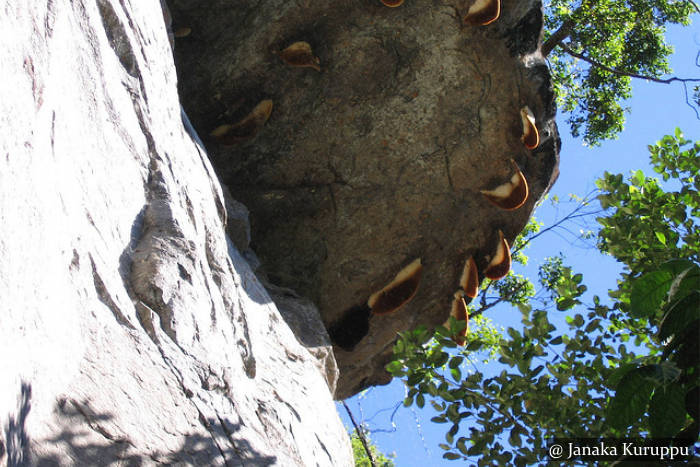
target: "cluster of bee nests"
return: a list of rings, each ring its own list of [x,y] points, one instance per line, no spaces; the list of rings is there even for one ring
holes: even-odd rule
[[[466,307],[485,276],[494,275],[496,266],[510,270],[510,240],[537,197],[551,180],[552,125],[548,97],[539,87],[548,77],[517,54],[533,52],[529,45],[513,46],[537,31],[536,6],[509,5],[502,13],[500,1],[467,0],[464,10],[437,9],[430,24],[447,25],[440,17],[449,17],[460,30],[427,28],[416,40],[412,34],[419,14],[401,2],[380,1],[374,11],[380,14],[383,5],[409,22],[391,25],[392,11],[347,25],[343,21],[352,11],[309,22],[300,16],[305,6],[284,11],[285,27],[236,44],[236,54],[226,54],[237,74],[226,80],[227,67],[214,68],[214,80],[200,79],[190,94],[197,98],[218,83],[235,83],[224,89],[218,87],[195,119],[211,130],[215,164],[236,196],[252,210],[254,246],[270,282],[291,288],[316,303],[337,350],[337,357],[354,385],[368,374],[363,368],[379,365],[393,332],[420,324],[439,325],[450,312],[467,322]],[[439,157],[429,151],[449,143],[448,184],[441,187]],[[195,44],[204,34],[194,16]],[[491,76],[507,78],[484,91]],[[463,111],[457,93],[474,106]],[[440,142],[431,147],[435,131],[443,131]],[[487,39],[472,49],[468,47],[471,39]],[[188,49],[194,58],[201,43]],[[400,181],[396,192],[384,188]],[[520,68],[506,76],[511,63]],[[537,152],[539,141],[538,124],[544,140]],[[394,117],[409,116],[404,124]],[[453,230],[448,220],[454,211]],[[495,28],[480,28],[496,22]]]
[[[369,297],[366,304],[350,310],[328,331],[334,343],[345,350],[351,351],[369,330],[369,320],[372,315],[386,315],[398,311],[414,297],[418,290],[423,269],[421,259],[417,258],[400,270],[392,281]],[[270,99],[263,99],[248,114],[237,122],[219,125],[209,134],[219,145],[230,146],[252,140],[263,128],[272,113],[274,102]],[[491,189],[479,190],[489,202],[501,209],[508,211],[516,210],[526,203],[529,193],[527,180],[515,161],[510,158],[513,174],[509,180]],[[465,263],[452,306],[451,314],[457,321],[466,321],[466,326],[457,336],[457,343],[463,346],[468,330],[468,303],[476,297],[481,280],[473,257],[469,256]],[[314,55],[311,45],[305,41],[295,41],[276,54],[289,66],[299,68],[310,68],[321,72],[320,59]],[[485,26],[493,23],[499,18],[501,10],[501,0],[476,0],[469,8],[463,19],[464,24],[471,26]],[[498,230],[499,239],[496,250],[482,276],[492,280],[502,279],[509,272],[511,264],[510,247],[501,230]],[[539,136],[534,115],[527,105],[520,110],[523,130],[521,141],[527,149],[534,150],[539,144]],[[401,6],[405,0],[380,0],[385,6],[393,8]],[[186,37],[191,32],[191,28],[179,28],[174,37]],[[353,332],[348,333],[348,320],[354,321]],[[357,320],[361,323],[358,329]]]

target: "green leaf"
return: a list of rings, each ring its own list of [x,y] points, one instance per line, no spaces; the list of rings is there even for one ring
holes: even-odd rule
[[[645,274],[633,282],[631,290],[630,301],[631,308],[630,312],[634,317],[641,318],[647,318],[653,316],[660,308],[664,302],[676,276],[694,266],[692,262],[684,260],[678,260],[665,263],[657,270]]]
[[[458,368],[464,360],[464,357],[460,356],[453,356],[450,360],[448,366],[448,367],[452,369],[454,368]]]
[[[645,372],[644,373],[648,380],[655,384],[655,386],[665,385],[669,383],[674,382],[679,378],[681,372],[674,362],[670,361],[662,361],[662,363],[646,365],[639,368]]]
[[[692,263],[691,266],[684,270],[676,273],[668,294],[668,302],[670,303],[681,299],[694,291],[700,290],[700,267]],[[677,266],[681,267],[688,262],[684,261]]]
[[[675,436],[683,428],[686,419],[685,400],[685,392],[683,388],[680,384],[671,384],[656,389],[650,403],[650,425],[652,437],[659,438],[669,438]]]
[[[613,371],[606,382],[609,387],[617,387],[624,376],[630,371],[637,368],[641,365],[641,359],[636,359],[631,362],[624,363]]]
[[[655,231],[657,232],[654,232],[656,237],[659,241],[661,243],[665,246],[666,244],[666,239],[665,235],[661,232],[659,231]]]
[[[473,340],[467,344],[466,350],[471,352],[478,351],[484,344],[482,341],[478,340]]]
[[[596,330],[600,327],[600,319],[595,319],[591,321],[590,321],[586,327],[585,328],[585,332],[587,333],[591,333]]]
[[[402,368],[403,370],[403,364],[399,361],[395,360],[386,365],[386,370],[393,375],[400,375]]]
[[[556,306],[557,310],[561,311],[565,311],[572,308],[580,302],[574,298],[566,297],[567,298],[562,298],[558,300]]]
[[[419,408],[423,408],[425,404],[425,399],[423,395],[419,393],[416,397],[416,404]]]
[[[551,345],[557,345],[561,344],[563,340],[562,336],[557,336],[548,343]]]
[[[461,452],[465,455],[468,455],[468,447],[466,446],[467,438],[463,437],[460,437],[456,445],[456,446],[459,450]]]
[[[683,298],[670,305],[660,324],[659,335],[660,340],[664,340],[685,330],[689,324],[700,318],[700,291],[696,290]]]
[[[645,411],[648,404],[655,385],[647,379],[643,368],[637,368],[630,371],[623,377],[618,385],[614,398],[609,402],[606,412],[606,420],[614,429],[623,430],[634,423],[639,420]]]
[[[509,439],[509,443],[513,446],[518,447],[522,446],[522,441],[521,436],[517,428],[513,428],[510,433]]]
[[[421,372],[417,372],[412,374],[408,377],[406,384],[410,387],[410,386],[414,386],[424,379],[424,375]]]
[[[445,406],[444,402],[440,403],[439,403],[434,400],[430,400],[431,404],[434,410],[441,412],[444,410]]]
[[[435,367],[441,367],[446,364],[449,359],[449,354],[445,352],[440,351],[433,353],[433,354],[431,358]]]
[[[638,318],[647,318],[654,315],[660,308],[665,299],[673,279],[673,277],[669,272],[662,270],[658,270],[644,275],[633,282],[632,289],[630,297],[631,315]]]
[[[462,457],[458,454],[453,452],[448,452],[443,454],[443,458],[450,460],[456,460],[461,458]]]
[[[455,432],[454,434],[451,428],[445,435],[445,438],[449,444],[453,443],[454,439],[454,436]],[[454,428],[454,425],[453,426]]]

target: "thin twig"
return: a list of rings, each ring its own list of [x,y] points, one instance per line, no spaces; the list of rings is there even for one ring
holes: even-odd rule
[[[571,212],[557,221],[553,224],[543,229],[526,239],[516,248],[511,253],[512,255],[520,251],[534,240],[547,232],[559,227],[562,224],[574,218],[581,217],[586,217],[602,211],[599,210],[581,213],[580,211],[587,206],[592,200],[592,196],[598,190],[593,190],[587,194]]]
[[[368,432],[373,433],[393,433],[397,431],[396,424],[394,420],[396,414],[399,408],[403,405],[403,401],[399,401],[394,407],[390,419],[390,423],[392,427],[391,429],[376,428],[374,429],[368,429]],[[380,412],[386,411],[388,410],[392,410],[392,408],[387,408],[379,411],[372,417],[366,421],[369,422],[373,418]]]
[[[674,82],[680,82],[684,83],[693,82],[700,82],[700,78],[680,78],[675,76],[664,79],[646,75],[643,75],[627,71],[614,69],[580,53],[574,51],[566,45],[560,42],[559,46],[570,55],[580,59],[590,64],[591,65],[619,76],[626,76],[628,77],[642,79],[664,84],[668,84]]]
[[[696,107],[696,106],[690,99],[688,90],[687,83],[683,83],[685,97],[685,101],[688,106],[693,110],[696,115],[696,118],[700,120],[700,113]]]
[[[474,312],[470,313],[470,317],[475,317],[482,314],[487,310],[495,306],[500,303],[508,300],[515,296],[525,285],[525,283],[521,283],[516,286],[505,296],[501,296],[496,300],[488,304],[483,301],[479,309],[475,310]],[[486,296],[485,292],[484,290],[482,297]]]
[[[373,420],[380,414],[389,411],[395,411],[396,407],[401,405],[402,402],[397,402],[395,406],[393,407],[386,407],[382,409],[377,410],[371,417],[365,419],[365,423],[369,423]]]
[[[358,436],[367,454],[369,460],[372,466],[372,467],[376,467],[376,464],[366,440],[363,430],[359,427],[350,409],[344,400],[342,403],[346,410]]]
[[[599,210],[584,212],[580,211],[588,206],[594,193],[598,190],[593,190],[587,194],[571,212],[546,228],[532,235],[526,239],[516,248],[511,251],[511,255],[516,254],[528,245],[534,240],[540,236],[561,226],[563,223],[579,217],[586,217],[603,211]],[[486,301],[486,293],[495,282],[492,281],[481,291],[480,308],[474,312],[471,316],[476,316],[499,303],[509,298],[516,293],[519,289],[514,290],[511,294],[492,303],[488,304]]]

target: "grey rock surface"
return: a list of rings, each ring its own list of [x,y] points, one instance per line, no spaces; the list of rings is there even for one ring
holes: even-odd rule
[[[331,2],[260,0],[243,2],[171,0],[174,26],[191,28],[191,34],[175,41],[182,102],[200,133],[207,135],[222,124],[236,124],[260,102],[269,98],[273,103],[272,115],[254,138],[229,147],[209,138],[213,165],[236,199],[249,207],[252,227],[252,246],[271,282],[292,289],[318,305],[325,325],[333,331],[340,374],[336,398],[345,398],[370,385],[389,382],[385,369],[397,332],[422,324],[433,326],[446,321],[465,259],[473,255],[481,272],[493,256],[500,228],[511,242],[524,227],[534,207],[557,177],[559,141],[555,121],[555,108],[548,70],[539,50],[543,19],[540,1],[503,0],[501,18],[487,27],[469,27],[461,21],[472,0],[408,0],[399,8],[387,8],[378,0]],[[422,258],[423,276],[416,297],[398,312],[387,316],[370,315],[365,305],[370,295],[383,287],[414,258]],[[505,182],[512,174],[510,159],[515,159],[529,182],[530,196],[524,206],[512,212],[495,208],[479,192]],[[281,59],[281,50],[298,41],[308,42],[322,69],[291,67]],[[520,109],[526,105],[534,112],[541,137],[541,145],[532,151],[523,146]]]
[[[0,8],[2,81],[0,92],[0,382],[0,465],[143,465],[348,466],[353,464],[349,441],[330,395],[337,373],[327,336],[319,335],[312,341],[300,343],[243,257],[249,238],[245,208],[230,212],[232,240],[225,234],[226,212],[223,194],[205,151],[179,104],[174,63],[159,0],[89,0],[33,2],[10,0]],[[313,306],[306,304],[303,313],[313,322]]]

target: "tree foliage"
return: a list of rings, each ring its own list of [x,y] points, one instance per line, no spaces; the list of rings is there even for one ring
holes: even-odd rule
[[[685,85],[698,79],[661,78],[672,72],[668,61],[673,49],[664,39],[667,24],[689,25],[692,12],[698,12],[697,5],[691,0],[551,0],[545,7],[545,40],[543,51],[549,62],[559,106],[567,115],[573,136],[582,136],[587,145],[595,145],[606,139],[614,138],[623,128],[625,117],[624,101],[631,97],[631,81],[632,77],[650,79],[667,83],[680,80]]]
[[[526,278],[513,278],[510,284],[499,289],[497,303],[506,302],[518,307],[522,314],[522,329],[508,328],[504,334],[491,330],[470,332],[466,347],[459,349],[454,341],[467,323],[451,320],[431,333],[422,328],[401,335],[394,348],[395,360],[386,367],[391,373],[402,378],[407,386],[405,405],[430,406],[437,413],[431,420],[446,426],[445,443],[440,444],[446,459],[476,459],[479,465],[531,465],[543,461],[541,451],[549,437],[675,436],[693,442],[698,439],[698,415],[700,304],[699,230],[700,142],[692,144],[679,131],[649,147],[654,170],[662,176],[666,185],[637,171],[625,180],[621,175],[606,174],[599,182],[600,192],[598,199],[605,213],[599,219],[598,247],[625,264],[625,272],[606,300],[594,295],[588,304],[583,276],[566,266],[562,257],[551,258],[540,267],[538,289]],[[486,356],[484,349],[496,355],[505,368],[496,376],[486,377],[475,364]],[[470,313],[477,316],[494,303],[484,298],[470,305]],[[564,327],[555,325],[557,313],[565,313]],[[531,238],[541,234],[534,227],[525,234]],[[486,297],[486,290],[494,285],[482,284],[482,297]],[[521,238],[515,245],[525,246],[526,238]]]
[[[361,439],[356,432],[353,431],[351,435],[351,444],[356,467],[373,467]],[[390,455],[388,458],[385,454],[381,453],[369,437],[369,433],[365,431],[363,434],[371,452],[376,467],[394,467],[395,465]]]

